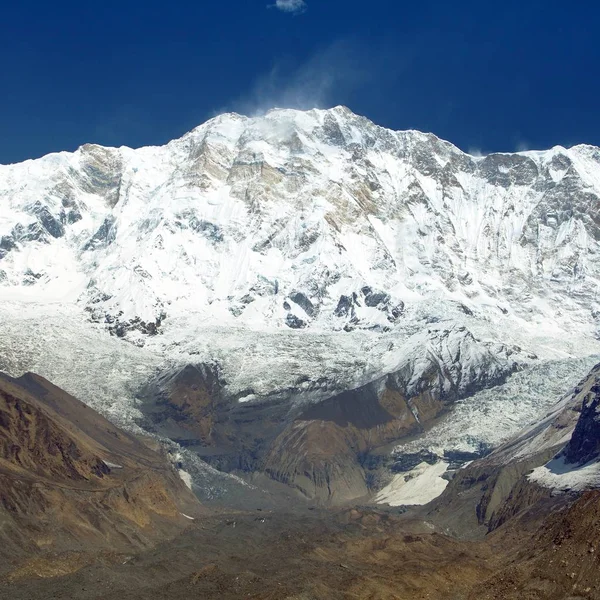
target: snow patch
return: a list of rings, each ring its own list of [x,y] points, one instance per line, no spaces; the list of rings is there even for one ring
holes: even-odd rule
[[[192,490],[193,484],[192,476],[186,471],[182,469],[178,469],[178,473],[180,477],[184,482],[189,489]]]
[[[589,489],[600,488],[600,462],[594,461],[580,466],[566,463],[563,456],[559,456],[543,466],[536,468],[527,476],[530,480],[543,486],[564,492],[569,491],[580,492]]]
[[[392,481],[377,494],[375,501],[380,504],[387,504],[391,506],[410,505],[425,505],[440,495],[448,485],[448,481],[442,477],[448,467],[448,463],[440,461],[433,465],[423,462],[409,472],[395,475]]]
[[[103,461],[105,465],[111,469],[121,469],[124,468],[120,465],[106,461]]]

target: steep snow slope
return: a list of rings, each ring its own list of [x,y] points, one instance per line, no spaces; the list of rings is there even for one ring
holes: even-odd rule
[[[325,111],[275,110],[258,119],[226,113],[163,147],[132,150],[85,145],[73,154],[63,153],[0,168],[2,293],[74,299],[95,317],[123,331],[134,322],[151,332],[165,320],[194,311],[202,321],[279,327],[317,326],[326,329],[388,327],[400,320],[404,304],[432,297],[458,300],[477,314],[494,316],[506,313],[545,328],[590,324],[600,312],[597,307],[600,173],[600,150],[589,146],[474,158],[430,134],[387,131],[341,107]]]

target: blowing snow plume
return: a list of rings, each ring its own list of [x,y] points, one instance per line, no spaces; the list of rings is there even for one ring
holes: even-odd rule
[[[233,103],[232,108],[237,112],[258,117],[274,107],[299,109],[324,108],[340,104],[350,104],[349,99],[355,92],[374,81],[379,75],[368,67],[375,63],[371,51],[349,40],[342,40],[331,45],[311,57],[305,62],[299,65],[293,65],[288,61],[279,61],[264,75],[258,78],[250,92]],[[226,112],[225,108],[216,112]]]

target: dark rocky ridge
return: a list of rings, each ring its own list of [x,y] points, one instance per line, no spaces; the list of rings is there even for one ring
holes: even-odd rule
[[[600,457],[600,381],[593,385],[583,401],[580,417],[570,440],[563,453],[566,462],[582,465]]]
[[[78,550],[96,553],[103,551],[132,551],[149,546],[176,533],[186,524],[180,510],[193,515],[200,515],[203,509],[164,457],[133,436],[118,429],[88,407],[42,378],[32,374],[16,379],[0,374],[0,533],[0,555],[3,559],[0,574],[20,559],[41,560],[55,552]]]

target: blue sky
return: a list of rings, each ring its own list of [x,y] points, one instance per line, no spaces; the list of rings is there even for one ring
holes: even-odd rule
[[[600,95],[600,9],[591,1],[435,1],[249,0],[210,2],[171,1],[33,2],[25,0],[4,6],[0,31],[0,163],[14,162],[58,150],[72,150],[85,142],[134,146],[165,143],[222,111],[256,113],[274,106],[325,107],[343,104],[388,128],[429,130],[466,150],[487,152],[588,143],[600,145],[599,99]]]

